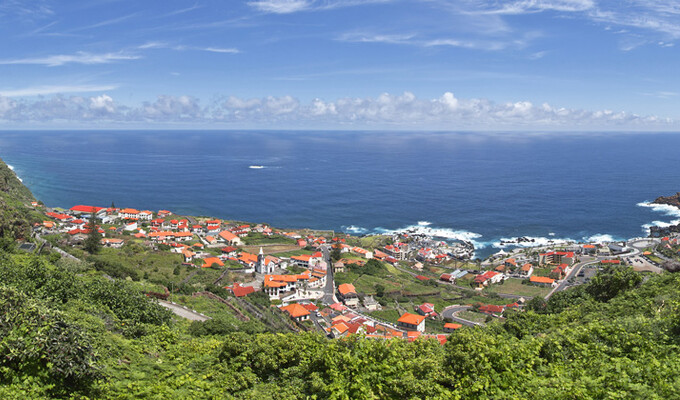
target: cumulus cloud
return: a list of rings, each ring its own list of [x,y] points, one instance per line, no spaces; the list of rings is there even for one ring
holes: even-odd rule
[[[178,96],[160,95],[154,103],[144,102],[142,106],[131,111],[125,119],[149,121],[181,121],[185,120],[192,121],[198,121],[203,119],[203,110],[199,105],[198,100],[190,96]]]
[[[657,116],[643,116],[621,111],[572,109],[544,104],[536,105],[528,101],[498,103],[485,99],[470,99],[458,98],[451,91],[434,98],[420,98],[409,91],[398,95],[384,93],[374,97],[345,97],[330,101],[316,98],[306,104],[291,96],[252,98],[229,97],[203,105],[195,97],[162,95],[152,102],[146,102],[134,107],[122,105],[106,94],[88,97],[58,95],[33,101],[16,99],[0,96],[0,123],[17,122],[29,125],[35,122],[66,121],[85,124],[93,122],[188,123],[197,126],[216,124],[235,126],[292,128],[309,126],[330,128],[451,129],[562,129],[566,130],[601,129],[677,129],[678,125],[675,121]]]

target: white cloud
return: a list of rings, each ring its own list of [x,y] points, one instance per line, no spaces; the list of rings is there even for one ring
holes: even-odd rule
[[[240,50],[236,48],[210,47],[197,47],[181,45],[172,45],[165,42],[151,41],[135,47],[140,50],[161,49],[169,49],[177,51],[185,51],[194,50],[210,52],[215,53],[232,54],[236,54],[240,53]]]
[[[201,50],[209,52],[217,53],[221,53],[236,54],[241,52],[238,49],[234,48],[224,48],[209,47],[200,49]]]
[[[354,32],[349,32],[339,36],[337,40],[341,41],[352,42],[375,43],[382,43],[401,44],[411,43],[411,39],[415,38],[415,34],[377,34]]]
[[[44,57],[16,59],[10,59],[0,60],[0,65],[11,65],[15,64],[24,65],[43,65],[51,67],[74,63],[77,64],[104,64],[124,60],[132,60],[141,58],[140,56],[122,53],[111,53],[95,54],[84,52],[77,52],[76,54],[68,55],[52,55]]]
[[[116,110],[116,106],[113,100],[110,96],[105,94],[89,98],[89,109],[97,113],[104,114],[113,114]]]
[[[210,125],[289,128],[319,126],[327,128],[422,129],[442,129],[446,130],[465,129],[552,129],[575,130],[604,129],[678,129],[678,122],[656,116],[642,116],[626,112],[572,109],[544,104],[537,106],[528,101],[496,103],[487,99],[462,99],[449,92],[435,98],[419,98],[410,91],[397,95],[383,93],[376,97],[348,97],[327,101],[317,98],[308,103],[303,103],[291,96],[255,98],[246,99],[233,96],[201,107],[199,99],[189,96],[160,96],[153,102],[145,102],[138,106],[123,106],[106,94],[89,97],[74,96],[66,97],[57,95],[50,98],[31,101],[0,96],[0,126],[8,121],[23,123],[29,126],[33,123],[56,121],[69,121],[76,124],[113,122],[162,123],[188,123],[197,126]]]
[[[308,11],[327,10],[345,7],[358,6],[377,3],[387,3],[394,0],[259,0],[248,2],[248,5],[262,12],[280,14],[286,14],[303,11]]]
[[[13,97],[32,96],[71,93],[99,92],[117,89],[118,85],[56,85],[54,86],[39,86],[7,90],[0,90],[0,96]]]
[[[429,39],[424,38],[415,34],[382,34],[359,32],[348,32],[339,36],[336,40],[348,42],[397,44],[410,45],[424,47],[453,47],[484,50],[491,51],[503,50],[509,48],[523,48],[533,39],[539,35],[535,32],[531,32],[511,38],[494,40],[482,39],[435,38]]]
[[[286,14],[306,10],[312,5],[313,1],[301,0],[262,0],[260,1],[254,1],[247,3],[251,6],[263,12],[281,14]]]
[[[150,120],[167,120],[171,121],[190,120],[202,120],[203,111],[199,105],[198,100],[190,96],[178,96],[160,95],[155,102],[151,103],[145,102],[141,107],[132,110],[129,116],[133,119]]]
[[[585,11],[595,7],[594,1],[590,0],[522,0],[520,1],[501,2],[501,5],[495,2],[489,5],[480,7],[482,12],[494,14],[520,14],[545,11],[576,12]]]

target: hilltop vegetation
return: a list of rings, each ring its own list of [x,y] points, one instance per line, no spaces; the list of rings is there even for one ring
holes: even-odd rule
[[[535,298],[524,312],[511,313],[504,322],[495,322],[484,328],[463,328],[451,335],[445,346],[434,340],[371,340],[354,337],[334,341],[315,333],[285,333],[286,327],[270,309],[266,296],[254,296],[248,306],[239,302],[225,304],[192,297],[195,306],[216,316],[208,323],[179,320],[143,293],[144,285],[123,274],[112,278],[90,263],[68,260],[53,254],[37,255],[18,252],[10,241],[0,248],[0,397],[5,398],[39,398],[194,399],[211,398],[258,399],[584,399],[627,398],[662,399],[680,398],[680,351],[680,275],[668,273],[646,277],[625,267],[610,266],[588,284],[555,294],[547,303]],[[24,204],[33,197],[12,198],[12,188],[2,189],[5,210],[27,227],[31,220],[19,220],[33,212]],[[369,277],[396,276],[396,272],[376,268]],[[5,234],[18,232],[6,228]],[[117,267],[109,261],[107,268]]]
[[[40,215],[29,207],[29,203],[36,201],[29,189],[24,186],[13,171],[0,159],[0,237],[21,238],[27,237],[32,223],[40,220]]]

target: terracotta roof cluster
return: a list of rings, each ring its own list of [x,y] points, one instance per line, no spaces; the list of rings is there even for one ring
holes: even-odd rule
[[[480,284],[478,283],[483,283],[492,278],[498,275],[499,275],[499,273],[494,271],[487,271],[482,274],[478,275],[474,278],[474,282]]]

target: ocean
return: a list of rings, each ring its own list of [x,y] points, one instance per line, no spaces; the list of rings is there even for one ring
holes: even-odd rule
[[[680,223],[680,210],[648,204],[654,198],[680,191],[680,133],[492,133],[281,131],[0,131],[0,155],[39,199],[49,206],[68,208],[77,204],[126,207],[151,210],[168,209],[180,214],[201,215],[252,222],[267,222],[276,227],[326,229],[358,234],[381,233],[411,228],[449,240],[470,240],[476,245],[476,256],[483,257],[506,247],[501,242],[525,236],[537,244],[551,240],[604,241],[646,236],[648,226]]]

